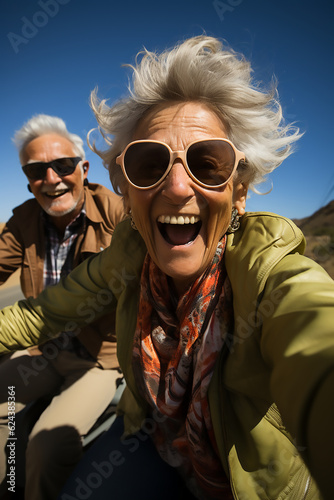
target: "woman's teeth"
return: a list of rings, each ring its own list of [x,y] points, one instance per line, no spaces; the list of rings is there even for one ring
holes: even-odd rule
[[[195,240],[199,233],[202,224],[199,216],[192,215],[188,216],[178,215],[180,216],[168,216],[160,215],[157,220],[157,224],[160,232],[164,239],[170,244],[174,246],[181,245],[186,245]]]
[[[181,216],[183,215],[175,216],[171,216],[167,215],[167,216],[162,215],[157,218],[158,222],[166,224],[182,225],[187,224],[194,224],[198,222],[199,222],[200,218],[197,216],[191,215],[193,216]]]

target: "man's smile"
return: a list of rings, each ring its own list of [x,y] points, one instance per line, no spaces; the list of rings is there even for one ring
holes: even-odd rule
[[[52,199],[57,198],[69,192],[69,189],[61,189],[63,190],[51,191],[47,191],[43,192],[44,195]]]

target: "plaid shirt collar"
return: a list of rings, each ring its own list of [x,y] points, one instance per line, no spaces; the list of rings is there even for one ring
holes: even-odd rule
[[[78,215],[65,229],[64,235],[60,239],[57,231],[50,218],[45,212],[41,213],[44,220],[45,238],[45,248],[44,269],[43,278],[45,287],[56,284],[60,279],[68,274],[73,268],[73,262],[75,247],[75,243],[77,236],[85,231],[86,225],[86,210],[84,205],[81,211]]]

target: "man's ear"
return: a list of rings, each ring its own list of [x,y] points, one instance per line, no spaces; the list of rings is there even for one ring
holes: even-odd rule
[[[88,161],[84,161],[82,165],[83,173],[83,179],[86,179],[88,174],[89,167],[89,163]]]
[[[246,203],[248,188],[248,184],[240,182],[234,186],[233,193],[233,205],[238,211],[239,215],[243,215],[245,213]]]

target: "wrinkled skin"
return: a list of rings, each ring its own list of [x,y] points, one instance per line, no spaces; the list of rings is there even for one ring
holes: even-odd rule
[[[89,163],[86,161],[79,163],[73,173],[67,176],[59,177],[52,168],[48,168],[46,174],[45,178],[36,180],[28,179],[31,190],[36,199],[43,209],[51,218],[55,226],[62,232],[71,221],[80,213],[84,200],[84,189],[83,182],[87,175],[89,167]],[[45,134],[34,139],[27,144],[24,151],[23,162],[24,164],[36,162],[48,162],[60,158],[77,156],[73,148],[73,144],[66,138],[56,134]]]
[[[157,186],[147,190],[140,190],[128,184],[125,191],[125,201],[127,209],[131,211],[134,221],[146,244],[152,258],[162,271],[172,278],[178,293],[183,293],[194,280],[199,277],[211,262],[218,242],[225,233],[230,223],[232,207],[236,207],[240,215],[244,213],[247,191],[247,186],[240,182],[235,183],[233,178],[222,188],[205,188],[197,184],[187,173],[180,159],[176,159],[167,177]],[[210,108],[199,102],[162,104],[150,110],[137,126],[132,140],[149,139],[165,142],[174,150],[184,150],[189,143],[199,139],[214,138],[227,138],[226,128],[220,119]],[[167,223],[174,215],[179,224]]]

